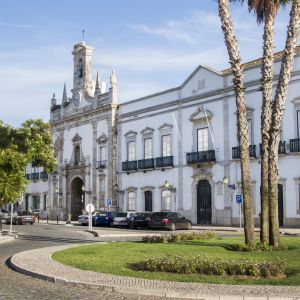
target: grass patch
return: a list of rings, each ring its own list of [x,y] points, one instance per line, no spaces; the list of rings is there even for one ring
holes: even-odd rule
[[[134,242],[122,242],[98,245],[86,245],[54,253],[53,259],[64,264],[84,270],[89,270],[102,273],[106,273],[124,276],[129,276],[141,278],[164,280],[174,281],[189,282],[221,283],[230,284],[287,285],[300,285],[300,238],[292,237],[283,237],[282,242],[287,245],[289,250],[282,250],[267,252],[254,252],[232,251],[233,246],[243,242],[243,238],[229,238],[218,240],[204,240],[186,241],[179,243],[165,244]],[[287,277],[278,279],[260,279],[219,275],[181,274],[158,272],[144,272],[132,270],[129,266],[142,260],[163,256],[168,257],[178,255],[187,258],[197,256],[207,257],[210,259],[219,259],[240,261],[251,260],[258,262],[276,262],[278,257],[286,260],[286,271]]]

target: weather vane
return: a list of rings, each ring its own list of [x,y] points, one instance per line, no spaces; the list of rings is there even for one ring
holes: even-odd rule
[[[83,28],[82,32],[82,36],[84,42],[85,34],[85,30]]]

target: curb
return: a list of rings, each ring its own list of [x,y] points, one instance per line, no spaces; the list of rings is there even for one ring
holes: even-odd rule
[[[33,269],[28,268],[25,263],[22,267],[22,263],[18,264],[19,257],[26,258],[26,252],[35,251],[36,250],[29,250],[21,252],[11,257],[9,264],[12,269],[26,275],[43,280],[58,284],[69,286],[76,286],[85,288],[98,289],[105,291],[114,292],[122,294],[130,294],[148,296],[156,296],[165,298],[184,299],[221,300],[277,300],[281,299],[290,300],[298,300],[300,299],[299,295],[287,296],[283,297],[266,295],[253,295],[249,294],[245,295],[238,295],[234,292],[233,294],[213,295],[214,291],[210,294],[201,294],[201,290],[194,291],[179,291],[181,290],[174,291],[164,288],[157,289],[153,288],[142,288],[144,285],[134,287],[118,285],[110,283],[101,283],[77,281],[73,278],[69,279],[65,279],[57,276],[55,273],[50,275],[38,273]],[[54,249],[48,253],[47,256],[50,261],[62,266],[65,266],[52,260],[51,255],[58,250]],[[77,244],[75,245],[66,245],[66,249],[80,246],[83,244]]]

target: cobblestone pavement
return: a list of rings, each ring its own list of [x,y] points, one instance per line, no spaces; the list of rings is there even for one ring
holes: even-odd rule
[[[80,287],[71,287],[48,282],[21,274],[10,269],[7,265],[7,260],[13,255],[21,251],[44,247],[73,243],[92,243],[98,241],[92,235],[83,231],[86,228],[69,227],[58,225],[57,226],[51,225],[48,226],[37,224],[33,226],[26,225],[13,227],[19,231],[19,238],[13,241],[0,244],[0,300],[12,300],[19,299],[23,300],[32,299],[30,300],[41,299],[58,300],[62,299],[67,300],[80,299],[84,300],[91,299],[154,299],[161,299],[157,297],[143,297],[135,295],[123,294]],[[40,267],[43,268],[42,264]]]

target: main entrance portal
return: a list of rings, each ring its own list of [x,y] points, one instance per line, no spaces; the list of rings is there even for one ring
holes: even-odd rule
[[[77,220],[79,215],[82,214],[82,210],[84,209],[84,195],[83,188],[84,184],[82,180],[78,177],[74,179],[71,184],[71,214],[72,220]]]
[[[212,221],[212,205],[211,192],[211,188],[210,183],[206,180],[202,180],[198,183],[197,190],[197,224],[211,225]]]
[[[284,225],[284,221],[283,204],[283,186],[282,184],[278,184],[278,212],[279,226],[283,226]]]

